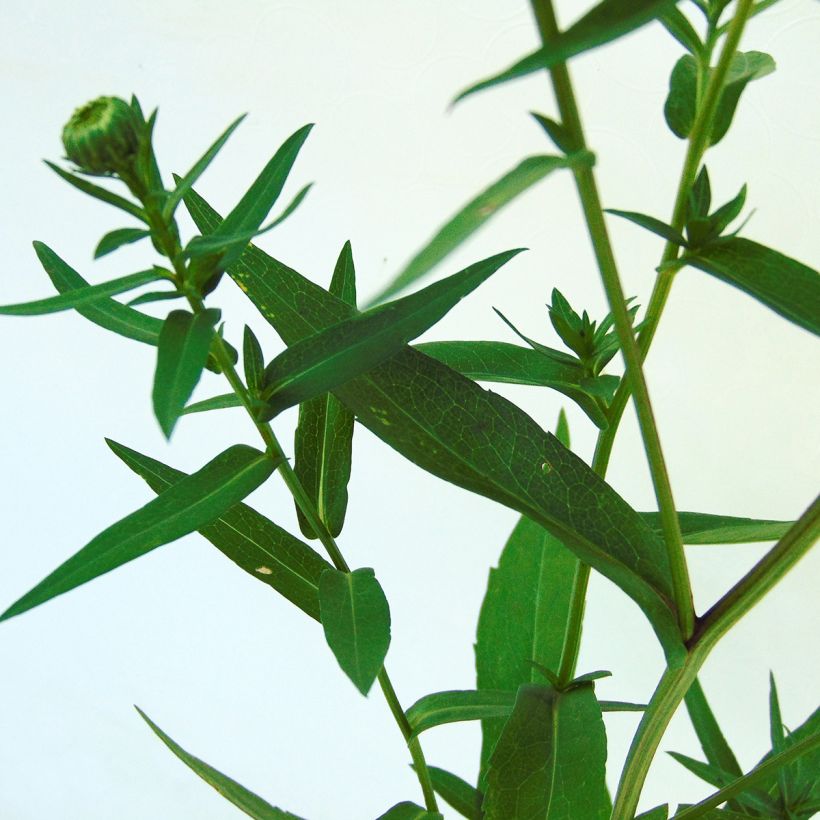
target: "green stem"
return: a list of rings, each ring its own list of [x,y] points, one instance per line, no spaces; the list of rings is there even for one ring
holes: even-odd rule
[[[574,170],[576,185],[625,363],[626,379],[630,384],[659,509],[669,562],[673,592],[680,628],[685,638],[689,638],[695,621],[691,589],[678,518],[655,420],[641,364],[641,359],[606,226],[593,169],[584,165]],[[567,66],[563,62],[550,69],[553,86],[564,126],[572,136],[577,150],[585,148],[584,133]],[[531,0],[542,39],[545,45],[559,32],[551,0]]]

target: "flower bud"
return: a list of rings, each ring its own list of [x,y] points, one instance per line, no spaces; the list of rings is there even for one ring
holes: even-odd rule
[[[134,112],[128,103],[118,97],[99,97],[76,110],[62,131],[62,141],[68,158],[84,171],[100,174],[115,173],[128,169],[134,162],[139,142],[138,123]]]

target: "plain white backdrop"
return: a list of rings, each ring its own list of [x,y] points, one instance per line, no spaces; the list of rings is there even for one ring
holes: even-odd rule
[[[548,82],[538,75],[471,99],[448,113],[447,104],[462,87],[529,52],[537,41],[527,2],[357,0],[140,2],[5,0],[0,49],[3,262],[0,268],[0,303],[20,301],[51,293],[29,243],[43,239],[93,282],[141,269],[151,253],[139,245],[92,264],[92,250],[102,233],[124,224],[119,213],[70,189],[39,162],[61,157],[60,130],[74,107],[99,94],[139,95],[146,109],[160,106],[156,148],[165,173],[185,170],[236,114],[251,112],[201,183],[202,192],[222,211],[230,208],[282,140],[305,122],[317,122],[285,194],[314,179],[317,184],[297,215],[260,245],[324,285],[343,241],[352,239],[362,297],[375,292],[458,206],[529,154],[551,151],[526,111],[555,112]],[[199,536],[189,536],[0,627],[0,816],[6,820],[216,820],[240,815],[163,748],[131,708],[136,703],[182,745],[274,803],[311,820],[370,820],[401,799],[421,799],[403,742],[378,692],[364,700],[338,669],[317,624],[226,560]],[[76,315],[2,320],[0,609],[5,607],[106,526],[153,496],[104,446],[106,435],[183,469],[194,469],[233,442],[255,443],[252,427],[238,410],[185,418],[168,445],[150,413],[153,349],[106,333]],[[678,277],[646,370],[679,508],[774,518],[795,518],[815,495],[818,453],[816,340],[726,285],[686,269]],[[427,692],[474,686],[472,642],[486,577],[518,515],[429,476],[357,427],[348,522],[339,543],[353,566],[374,566],[391,603],[394,636],[387,665],[406,706]],[[755,215],[744,234],[812,265],[819,264],[820,9],[809,0],[785,0],[750,24],[743,46],[773,53],[779,70],[747,88],[730,135],[708,157],[716,200],[723,203],[747,181]],[[537,185],[439,268],[441,275],[508,247],[530,247],[424,337],[514,339],[490,310],[495,305],[532,336],[555,345],[544,305],[554,285],[595,316],[606,309],[569,175],[558,174]],[[657,24],[571,63],[606,205],[668,217],[685,148],[661,119],[668,74],[681,49]],[[702,673],[705,689],[744,767],[767,750],[768,670],[777,675],[786,724],[795,727],[816,705],[820,660],[816,598],[820,561],[813,553],[719,646]],[[637,608],[609,582],[593,577],[580,670],[612,669],[613,677],[598,684],[602,698],[648,699],[663,667],[659,647]],[[701,612],[762,555],[768,545],[688,548],[697,603]],[[632,225],[609,220],[626,291],[646,303],[662,242]],[[652,509],[653,497],[631,409],[618,439],[608,480],[637,509]],[[423,738],[428,761],[471,779],[477,770],[479,727],[464,724],[433,730]],[[701,798],[710,789],[661,752],[650,775],[642,806]],[[228,281],[210,300],[223,308],[234,345],[249,320],[272,357],[282,345]],[[544,390],[505,388],[542,425],[552,427],[564,397]],[[252,504],[296,533],[295,514],[281,483],[275,479],[253,496]],[[619,713],[608,717],[610,784],[615,784],[637,718]],[[700,756],[685,714],[677,715],[660,747]],[[584,415],[569,405],[574,447],[589,460],[596,433]],[[587,2],[564,0],[558,12],[566,24],[584,12]],[[197,397],[224,391],[216,376],[206,374]],[[289,449],[295,413],[276,422]]]

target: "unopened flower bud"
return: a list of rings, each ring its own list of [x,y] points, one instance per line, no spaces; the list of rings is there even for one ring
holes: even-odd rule
[[[127,102],[117,97],[99,97],[76,110],[62,131],[62,141],[68,158],[84,171],[101,174],[119,172],[129,167],[134,161],[139,142],[139,135],[135,113]]]

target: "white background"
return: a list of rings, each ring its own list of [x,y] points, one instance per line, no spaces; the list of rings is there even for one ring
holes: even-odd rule
[[[352,239],[362,296],[374,293],[457,207],[528,154],[551,151],[526,111],[555,112],[547,80],[537,75],[446,109],[455,92],[534,48],[536,39],[527,3],[480,0],[225,2],[184,0],[132,3],[5,0],[0,49],[3,262],[0,268],[0,302],[10,303],[51,293],[29,243],[41,238],[94,282],[143,268],[151,253],[139,245],[92,264],[91,253],[101,233],[124,224],[121,214],[72,190],[38,161],[62,156],[58,133],[74,107],[99,94],[139,94],[146,108],[160,105],[157,150],[165,172],[185,170],[237,113],[251,113],[202,182],[201,190],[219,209],[228,210],[282,140],[305,122],[317,122],[285,194],[314,179],[318,183],[296,216],[260,244],[323,285],[344,240]],[[273,802],[310,820],[370,820],[401,799],[421,799],[403,743],[377,691],[365,700],[341,674],[316,623],[230,563],[198,536],[190,536],[0,627],[0,814],[5,820],[228,819],[239,814],[169,754],[131,709],[136,702],[181,744]],[[193,469],[233,442],[256,440],[238,410],[183,419],[169,447],[150,413],[153,351],[69,315],[0,321],[2,490],[0,609],[5,607],[106,526],[153,496],[104,446],[104,434],[184,469]],[[796,517],[812,499],[817,480],[817,341],[740,292],[689,269],[677,281],[646,370],[679,508],[775,518]],[[472,641],[486,579],[517,514],[430,477],[357,427],[348,524],[339,543],[353,566],[374,566],[391,602],[394,637],[387,664],[406,706],[427,692],[474,686]],[[779,71],[746,89],[731,134],[708,156],[716,199],[721,204],[748,181],[755,216],[744,234],[815,266],[819,263],[820,9],[808,0],[787,0],[750,24],[743,46],[773,53]],[[571,64],[606,205],[668,217],[685,148],[661,120],[668,74],[681,49],[657,24]],[[511,246],[531,247],[425,337],[515,340],[489,309],[495,304],[532,336],[555,345],[544,306],[553,285],[598,316],[605,305],[570,178],[559,174],[537,185],[441,267],[439,275]],[[703,683],[744,767],[767,749],[767,676],[775,670],[787,725],[797,726],[816,705],[818,555],[810,555],[719,647],[703,671]],[[598,684],[602,698],[648,699],[661,670],[661,653],[640,612],[618,589],[594,577],[580,670],[610,668],[615,676]],[[701,612],[761,555],[768,545],[688,548],[696,597]],[[646,303],[662,241],[614,218],[611,227],[626,291]],[[609,481],[639,510],[654,503],[631,409],[616,446]],[[460,725],[433,730],[423,738],[428,760],[472,779],[477,768],[478,726]],[[701,798],[710,790],[662,753],[650,774],[642,806]],[[249,319],[271,357],[281,345],[229,282],[211,300],[225,309],[234,344]],[[546,390],[504,389],[550,428],[565,399]],[[608,716],[610,783],[615,785],[636,716]],[[295,531],[295,515],[280,482],[274,480],[253,497],[253,504]],[[675,719],[661,746],[700,755],[684,714]],[[575,448],[590,458],[595,429],[574,406],[568,407]],[[565,23],[583,13],[586,2],[567,0],[558,9]],[[224,391],[216,376],[206,374],[197,396]],[[289,449],[295,412],[276,423]]]

